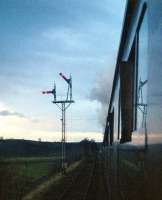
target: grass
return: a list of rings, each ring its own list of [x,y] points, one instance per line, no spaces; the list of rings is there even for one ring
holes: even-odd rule
[[[30,200],[41,199],[42,194],[46,193],[46,192],[49,188],[55,184],[56,184],[61,181],[63,177],[61,173],[59,173],[55,175],[45,182],[40,185],[36,190],[34,190],[28,194],[28,195],[23,198],[23,200]],[[78,161],[76,162],[70,166],[67,170],[67,174],[68,173],[76,169],[81,163],[81,161]]]
[[[20,157],[6,158],[2,159],[1,162],[8,163],[24,162],[46,162],[58,160],[60,158],[57,156],[43,156],[41,157]]]
[[[42,156],[44,157],[24,157],[8,158],[1,160],[1,168],[3,167],[7,168],[5,167],[13,166],[14,164],[14,168],[17,168],[19,176],[23,176],[24,177],[29,178],[33,181],[43,176],[47,176],[52,170],[53,172],[53,168],[58,168],[59,162],[59,157],[53,156],[48,157]]]
[[[41,162],[39,163],[31,163],[23,164],[19,164],[20,171],[20,175],[22,176],[26,176],[27,178],[31,178],[33,181],[43,176],[44,176],[48,175],[49,172],[52,164],[50,166],[50,163],[46,162]]]
[[[7,200],[21,199],[22,196],[33,188],[33,186],[35,187],[45,180],[50,176],[58,172],[60,161],[59,163],[59,159],[60,158],[52,156],[54,157],[34,157],[12,158],[8,158],[4,160],[1,159],[0,166],[0,199],[9,199]]]

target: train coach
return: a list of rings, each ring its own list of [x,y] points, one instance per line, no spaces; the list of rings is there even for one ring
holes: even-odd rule
[[[107,150],[107,155],[111,153],[108,161],[116,174],[118,184],[122,185],[124,181],[127,185],[128,192],[125,191],[126,199],[156,199],[162,199],[162,113],[162,0],[127,0],[120,42],[117,59],[108,112],[103,142],[104,145]],[[131,189],[128,188],[131,184]]]

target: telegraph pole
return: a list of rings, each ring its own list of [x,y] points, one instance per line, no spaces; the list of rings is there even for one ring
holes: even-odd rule
[[[61,110],[62,118],[61,117],[62,130],[61,147],[61,163],[62,173],[65,173],[66,169],[66,163],[67,165],[66,158],[67,158],[66,151],[66,111],[73,102],[74,104],[74,100],[72,100],[72,79],[71,74],[69,78],[68,78],[64,75],[61,73],[58,74],[66,81],[67,85],[68,83],[67,95],[65,100],[57,100],[56,91],[56,84],[54,84],[54,88],[52,90],[48,91],[43,91],[42,94],[52,94],[54,96],[54,100],[51,102],[53,103]]]

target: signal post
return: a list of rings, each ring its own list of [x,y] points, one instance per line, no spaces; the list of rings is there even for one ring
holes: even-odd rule
[[[43,91],[42,94],[52,94],[54,97],[54,101],[51,102],[55,104],[56,104],[59,109],[61,110],[62,116],[61,120],[62,128],[61,149],[61,163],[62,173],[65,173],[66,171],[66,163],[67,165],[66,159],[67,155],[66,154],[66,111],[71,104],[74,103],[74,100],[72,100],[72,79],[71,74],[69,78],[68,78],[64,75],[62,73],[58,74],[65,80],[68,85],[67,94],[67,95],[65,100],[57,100],[56,93],[56,86],[54,83],[54,88],[52,90],[48,91]]]

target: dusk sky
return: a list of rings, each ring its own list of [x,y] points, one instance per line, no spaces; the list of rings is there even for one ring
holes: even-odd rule
[[[105,118],[105,114],[108,108],[109,97],[119,43],[125,6],[125,0],[94,0],[92,1],[80,0],[0,0],[0,24],[1,28],[0,35],[0,89],[1,93],[0,106],[0,136],[7,138],[18,138],[38,140],[39,137],[44,141],[60,141],[61,137],[61,114],[57,107],[51,103],[54,97],[41,95],[41,90],[52,89],[55,80],[57,88],[58,99],[63,99],[66,93],[67,85],[59,76],[59,72],[62,72],[68,76],[72,73],[73,81],[73,95],[75,102],[67,111],[67,141],[79,141],[85,138],[92,138],[98,141],[102,141]]]

